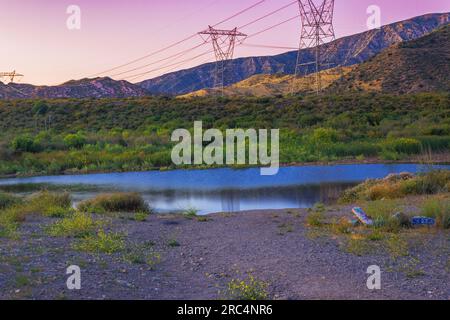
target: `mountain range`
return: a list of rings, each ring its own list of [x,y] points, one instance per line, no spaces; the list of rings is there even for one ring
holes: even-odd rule
[[[387,48],[397,43],[417,39],[450,22],[450,12],[441,14],[429,14],[398,22],[358,34],[338,39],[328,44],[321,51],[328,52],[327,60],[332,65],[339,65],[348,66],[364,62]],[[196,67],[171,73],[138,83],[150,93],[155,94],[159,93],[180,95],[202,89],[213,87],[215,63],[211,63]],[[234,59],[231,76],[227,77],[227,86],[260,74],[293,74],[298,51],[294,51],[273,56],[253,57]],[[314,50],[307,49],[302,51],[301,60],[305,62],[313,61]]]
[[[439,28],[450,23],[450,12],[439,14],[429,14],[384,26],[380,28],[338,39],[325,45],[322,51],[327,52],[327,59],[331,65],[351,66],[360,65],[356,67],[346,68],[345,85],[338,81],[330,87],[337,89],[349,89],[350,78],[365,80],[353,86],[361,88],[374,81],[366,74],[379,75],[372,68],[384,69],[382,60],[386,60],[386,55],[397,55],[402,57],[391,63],[391,70],[398,63],[402,62],[401,66],[404,73],[403,79],[418,66],[413,64],[406,53],[410,45],[422,47],[430,44],[430,49],[419,50],[425,60],[429,60],[428,64],[433,64],[435,60],[443,64],[447,61],[445,56],[439,58],[439,54],[430,55],[449,34],[443,33],[439,39],[427,40],[431,42],[410,44],[412,40],[421,38]],[[117,81],[107,77],[89,79],[73,80],[57,86],[38,86],[14,83],[7,85],[0,83],[0,99],[41,98],[114,98],[137,97],[155,94],[183,95],[200,90],[207,94],[213,85],[215,64],[209,63],[196,67],[167,74],[135,84],[125,81]],[[237,87],[246,94],[252,94],[252,90],[244,89],[250,86],[259,86],[259,90],[272,94],[285,93],[284,89],[269,90],[274,78],[285,86],[290,76],[293,72],[297,55],[297,51],[293,51],[273,56],[249,57],[232,60],[232,70],[226,84],[232,87]],[[397,82],[403,78],[396,72],[385,72],[381,89],[389,90],[392,86],[387,78],[398,77],[391,81]],[[302,61],[313,61],[313,49],[304,49],[301,54]],[[428,89],[430,83],[417,83],[417,88]],[[448,81],[448,74],[443,76],[440,72],[435,78]],[[366,61],[372,62],[371,67],[361,63]],[[267,85],[267,75],[273,75]],[[328,85],[337,80],[331,77]],[[403,91],[409,92],[409,83]]]
[[[364,62],[356,65],[346,67],[329,69],[321,71],[321,83],[323,90],[334,93],[355,91],[376,92],[399,94],[422,92],[434,92],[439,91],[450,92],[450,24],[439,28],[427,35],[414,40],[399,43],[392,46]],[[291,93],[294,87],[296,93],[307,93],[316,90],[315,74],[311,74],[304,77],[296,77],[282,74],[268,75],[263,74],[254,76],[224,88],[223,94],[227,96],[265,96],[282,95]],[[222,94],[217,89],[201,89],[180,97],[190,97]]]

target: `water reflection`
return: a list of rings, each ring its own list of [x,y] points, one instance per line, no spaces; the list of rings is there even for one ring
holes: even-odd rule
[[[213,212],[236,212],[246,210],[271,209],[298,208],[307,208],[313,206],[316,202],[330,203],[336,200],[343,190],[355,184],[345,184],[334,184],[304,185],[280,187],[268,188],[246,189],[240,190],[235,189],[215,190],[168,190],[160,192],[149,192],[143,193],[144,199],[154,206],[160,212],[167,212],[182,211],[192,207],[198,210],[200,214],[205,214]]]
[[[73,192],[74,201],[79,201],[94,196],[96,192],[115,191],[131,191],[140,192],[148,203],[158,212],[172,212],[195,208],[202,214],[217,212],[235,212],[244,210],[298,208],[310,207],[318,202],[328,203],[338,198],[342,191],[367,179],[383,178],[391,173],[409,172],[416,173],[431,169],[431,167],[418,164],[358,164],[352,165],[317,166],[297,166],[280,168],[279,174],[272,176],[261,176],[258,168],[240,170],[226,169],[196,170],[186,170],[118,173],[22,178],[0,180],[0,185],[47,184],[62,185],[85,185],[94,186],[101,189],[87,192]],[[433,168],[450,169],[448,166],[435,166]]]

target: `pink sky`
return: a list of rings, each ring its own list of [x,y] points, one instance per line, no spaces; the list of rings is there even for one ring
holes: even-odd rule
[[[125,63],[189,36],[259,1],[257,0],[71,0],[0,0],[0,30],[2,46],[0,53],[0,72],[16,70],[26,75],[22,81],[27,83],[52,85],[61,83],[71,79],[83,78]],[[424,14],[450,11],[450,0],[336,0],[335,13],[335,28],[337,37],[366,31],[367,9],[368,5],[377,5],[381,7],[382,25]],[[296,20],[247,41],[250,43],[288,47],[297,47],[300,21]],[[218,27],[230,28],[241,26],[250,21],[293,1],[291,0],[266,0],[265,2],[242,15]],[[251,34],[294,16],[298,13],[298,7],[294,5],[241,31]],[[153,62],[201,43],[201,38],[195,38],[179,46],[125,68],[109,73],[109,75]],[[82,9],[81,30],[72,32],[66,28],[66,8],[74,3]],[[283,52],[287,50],[249,47],[236,47],[235,56],[269,55]],[[214,60],[213,55],[206,55],[192,62],[177,66],[181,69]],[[120,79],[170,63],[166,61],[141,70],[114,77]],[[210,47],[204,46],[174,61],[181,61],[205,52]],[[136,80],[144,80],[172,70],[168,68],[147,74]]]

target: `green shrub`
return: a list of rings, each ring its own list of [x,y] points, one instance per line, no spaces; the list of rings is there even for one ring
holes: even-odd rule
[[[236,279],[232,279],[228,284],[227,290],[225,294],[229,299],[234,300],[256,301],[261,300],[267,300],[269,295],[268,292],[268,283],[256,279],[253,275],[249,275],[246,279],[242,280]]]
[[[198,216],[198,210],[194,208],[189,208],[187,209],[183,212],[183,215],[188,218],[194,218]]]
[[[151,211],[140,194],[136,193],[115,193],[111,194],[103,194],[95,197],[95,198],[86,200],[82,202],[78,205],[78,209],[84,212],[100,213],[109,212],[123,212],[148,213]]]
[[[409,195],[416,195],[435,194],[449,191],[448,186],[450,182],[450,170],[431,170],[431,171],[412,177],[408,175],[399,175],[391,179],[369,180],[343,192],[339,200],[340,203],[354,203],[360,200],[370,200],[391,199],[400,198]]]
[[[310,213],[306,218],[307,225],[313,227],[319,227],[323,225],[324,224],[325,216],[323,212],[312,212],[314,213]]]
[[[0,192],[0,210],[2,210],[4,209],[12,206],[21,203],[21,199],[16,196],[9,194]]]
[[[125,244],[123,235],[115,233],[105,233],[102,229],[95,235],[89,235],[81,239],[76,243],[75,243],[73,248],[79,251],[98,254],[103,253],[110,255],[119,252],[123,251],[125,248]]]
[[[435,218],[437,226],[446,229],[450,228],[450,199],[430,198],[423,203],[422,208],[422,214],[427,217]]]
[[[14,151],[21,152],[36,152],[39,150],[39,146],[35,144],[35,142],[32,136],[28,134],[23,134],[25,135],[20,135],[13,139],[11,143],[11,147]]]
[[[71,149],[79,149],[83,147],[86,143],[86,137],[80,133],[76,133],[78,134],[69,134],[64,137],[64,142],[67,147]]]
[[[71,197],[69,193],[53,193],[46,191],[42,191],[31,196],[26,202],[24,210],[30,213],[35,213],[50,217],[62,217],[73,212],[71,207],[72,203]]]
[[[421,152],[422,148],[421,142],[417,140],[412,138],[398,138],[396,139],[388,140],[382,145],[386,148],[391,151],[402,154],[417,154]]]
[[[75,238],[85,237],[95,232],[99,224],[93,220],[91,216],[80,212],[76,212],[71,216],[58,221],[51,225],[47,229],[47,233],[52,236],[57,237],[77,237]]]

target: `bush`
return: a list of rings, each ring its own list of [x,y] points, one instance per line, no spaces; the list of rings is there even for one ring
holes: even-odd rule
[[[10,207],[17,204],[21,203],[21,199],[16,196],[5,193],[1,193],[0,191],[0,210]]]
[[[426,173],[423,173],[413,177],[408,174],[402,175],[395,175],[388,178],[376,180],[369,180],[353,188],[344,191],[339,200],[342,203],[353,203],[359,200],[370,200],[391,199],[400,198],[409,195],[414,195],[435,194],[449,191],[448,186],[450,182],[450,170],[433,170]]]
[[[387,150],[402,154],[417,154],[421,152],[422,148],[420,141],[410,138],[397,138],[399,139],[394,139],[386,141],[383,145]]]
[[[71,212],[71,208],[72,202],[71,197],[69,193],[51,193],[47,191],[42,191],[42,192],[32,195],[28,200],[26,204],[26,210],[30,213],[36,213],[51,217],[61,217]]]
[[[116,193],[112,194],[103,194],[96,197],[92,199],[86,200],[82,202],[78,205],[78,209],[84,212],[100,213],[109,212],[118,212],[149,213],[150,210],[140,194],[136,193]]]
[[[88,215],[83,213],[77,212],[71,216],[63,219],[49,226],[47,230],[48,234],[55,237],[74,237],[78,238],[81,237],[85,237],[93,233],[99,225]]]
[[[66,146],[70,149],[81,149],[86,143],[86,137],[80,133],[76,133],[78,134],[69,134],[64,137],[64,142]]]
[[[258,280],[251,275],[249,275],[246,279],[242,280],[234,279],[229,282],[226,294],[226,296],[232,300],[242,300],[251,301],[264,300],[268,299],[268,291],[267,293],[268,283],[264,282]]]
[[[125,244],[123,236],[124,235],[113,233],[106,234],[102,229],[95,235],[90,235],[81,239],[74,245],[74,249],[85,252],[94,253],[96,254],[103,253],[111,255],[112,254],[123,251],[125,248]]]
[[[35,142],[31,135],[26,134],[24,135],[20,135],[13,139],[11,143],[11,147],[14,151],[19,152],[35,152],[39,151],[39,147]]]
[[[444,229],[450,229],[450,199],[445,199],[431,198],[424,202],[422,206],[422,214],[427,217],[430,217],[436,219],[436,225]]]
[[[0,214],[0,224],[19,223],[24,221],[28,215],[34,214],[38,214],[51,217],[62,217],[72,212],[71,205],[71,200],[69,194],[62,194],[50,193],[45,191],[31,196],[23,201],[20,201],[4,209]]]

